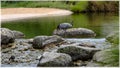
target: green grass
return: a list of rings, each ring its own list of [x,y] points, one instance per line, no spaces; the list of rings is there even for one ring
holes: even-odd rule
[[[86,1],[79,1],[81,2],[77,2],[77,4],[71,7],[71,10],[75,12],[78,12],[86,10],[87,5],[88,7],[88,2]]]
[[[21,7],[34,8],[38,8],[43,7],[52,8],[67,9],[77,13],[78,12],[84,12],[88,11],[86,12],[94,11],[92,12],[96,11],[94,12],[100,12],[101,11],[105,12],[107,8],[107,11],[114,11],[112,10],[117,11],[118,11],[119,5],[118,7],[119,3],[120,2],[115,1],[113,2],[99,1],[94,2],[93,0],[93,2],[85,1],[1,1],[1,7],[4,8],[16,8]],[[107,7],[104,6],[105,4],[106,6]]]
[[[112,46],[109,51],[106,51],[106,53],[107,57],[106,55],[104,62],[103,60],[104,64],[105,64],[116,67],[120,66],[119,65],[119,32],[117,32],[110,34],[107,38],[107,39],[111,44],[112,42]]]
[[[106,54],[109,56],[106,56],[104,62],[103,60],[104,64],[104,65],[108,65],[116,67],[120,66],[119,65],[119,45],[115,47],[110,49],[110,51],[106,51]]]
[[[54,2],[50,1],[15,1],[10,3],[8,2],[2,1],[1,3],[1,7],[4,8],[9,8],[22,7],[35,8],[42,7],[46,7],[59,8],[60,8],[66,9],[70,6],[66,4],[58,1]]]
[[[1,7],[4,8],[14,8],[21,7],[34,8],[45,7],[50,8],[54,8],[65,9],[72,10],[74,12],[78,11],[82,11],[86,9],[87,5],[87,1],[80,1],[76,2],[76,4],[75,5],[69,4],[64,3],[66,2],[58,1],[53,2],[51,1],[20,1],[8,2],[2,1],[1,3]],[[72,3],[72,2],[71,1],[71,3]]]

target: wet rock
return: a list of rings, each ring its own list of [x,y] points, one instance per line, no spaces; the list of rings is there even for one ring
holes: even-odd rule
[[[67,45],[69,46],[64,46],[59,48],[57,51],[59,53],[64,53],[69,54],[72,58],[73,61],[78,60],[78,59],[84,61],[91,59],[92,59],[93,56],[95,52],[99,51],[101,49],[87,47],[79,46],[71,45]]]
[[[33,39],[33,46],[32,44],[33,48],[39,49],[43,48],[48,45],[56,45],[63,41],[64,41],[64,39],[58,36],[54,35],[55,36],[38,36]]]
[[[37,66],[40,67],[62,67],[69,66],[70,65],[72,60],[70,56],[66,54],[60,53],[49,52],[45,52],[43,55],[43,57],[39,62]]]
[[[54,30],[53,34],[56,35],[64,37],[95,37],[96,35],[92,30],[84,28],[69,28],[71,29],[61,30],[56,30],[58,29]]]

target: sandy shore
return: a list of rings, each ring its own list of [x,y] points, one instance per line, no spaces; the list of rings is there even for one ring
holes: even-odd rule
[[[1,9],[1,21],[3,22],[7,21],[11,21],[21,19],[31,18],[36,17],[41,17],[54,16],[59,16],[68,15],[72,14],[72,12],[67,10],[58,9],[52,8],[5,8]]]

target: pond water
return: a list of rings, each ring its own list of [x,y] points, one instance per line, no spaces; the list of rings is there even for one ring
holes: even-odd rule
[[[111,13],[105,14],[89,14],[83,13],[85,14],[74,14],[66,16],[49,17],[37,18],[27,19],[14,21],[2,23],[1,27],[9,28],[9,29],[13,30],[17,30],[23,32],[26,36],[26,38],[32,38],[39,35],[52,35],[54,29],[56,29],[57,25],[64,22],[69,22],[73,20],[74,21],[73,23],[73,27],[78,28],[78,27],[83,28],[87,28],[93,30],[96,34],[97,35],[96,38],[103,38],[105,37],[110,33],[114,31],[118,31],[119,29],[119,18],[118,14]]]

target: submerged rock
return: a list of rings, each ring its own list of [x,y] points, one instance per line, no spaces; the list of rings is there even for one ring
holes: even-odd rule
[[[64,46],[58,49],[57,52],[60,53],[64,53],[69,54],[72,58],[73,61],[78,60],[78,59],[81,60],[85,61],[91,59],[92,59],[93,56],[95,52],[99,51],[101,49],[87,47],[79,46],[71,45],[67,45],[69,46]]]
[[[56,30],[58,29],[54,30],[53,34],[56,35],[64,37],[95,37],[96,35],[92,30],[84,28],[69,28],[71,29],[61,30]]]
[[[72,60],[70,56],[66,54],[60,53],[49,52],[45,52],[43,55],[43,57],[39,62],[37,66],[40,67],[61,67],[70,66]]]
[[[64,39],[58,36],[54,35],[55,36],[38,36],[33,39],[33,46],[32,44],[33,48],[39,49],[43,48],[48,45],[52,45],[50,44],[56,45],[62,42],[63,40],[64,42]]]

